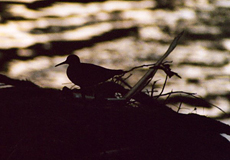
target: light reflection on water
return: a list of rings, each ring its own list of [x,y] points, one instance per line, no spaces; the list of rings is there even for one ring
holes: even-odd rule
[[[77,3],[56,3],[52,6],[37,10],[29,9],[24,5],[11,5],[9,12],[16,16],[25,18],[23,21],[11,20],[4,24],[0,24],[0,49],[22,48],[17,51],[18,57],[34,57],[34,59],[22,60],[14,60],[10,62],[8,66],[9,70],[5,73],[11,77],[23,79],[28,79],[44,87],[48,87],[61,88],[69,82],[65,74],[66,65],[56,69],[54,65],[62,61],[66,58],[66,54],[74,53],[80,56],[83,62],[99,64],[109,68],[129,69],[135,66],[144,64],[153,63],[164,53],[175,35],[182,30],[187,30],[180,43],[167,60],[173,60],[173,70],[181,75],[182,79],[173,78],[169,80],[168,84],[165,91],[178,90],[190,92],[194,92],[204,97],[213,94],[217,94],[217,98],[211,101],[226,111],[229,111],[230,101],[224,96],[230,93],[230,61],[229,52],[230,48],[229,39],[230,35],[227,30],[224,22],[229,20],[228,17],[220,16],[223,14],[218,6],[210,4],[195,6],[187,6],[181,7],[175,10],[149,9],[156,6],[154,1],[130,2],[112,2],[83,4]],[[62,45],[58,50],[54,50],[53,57],[47,57],[46,50],[52,49],[55,45],[51,42],[86,40],[85,43],[96,36],[102,35],[117,29],[128,29],[133,27],[137,27],[137,33],[130,32],[129,34],[122,37],[95,43],[92,46],[75,49],[71,52],[65,51],[69,47]],[[214,108],[207,110],[200,108],[196,112],[210,116],[220,113],[219,109]],[[37,48],[27,48],[39,43],[44,45],[43,55],[32,53]],[[137,72],[128,80],[132,84],[136,83],[139,78],[145,73],[143,72]],[[161,79],[158,84],[163,85],[165,76],[160,71],[155,78],[155,80]],[[181,112],[191,113],[193,109],[186,109],[186,105]],[[61,51],[64,56],[55,55],[56,51],[59,55]],[[4,56],[4,49],[0,52]],[[216,13],[216,17],[211,15]],[[194,81],[198,83],[190,83]]]

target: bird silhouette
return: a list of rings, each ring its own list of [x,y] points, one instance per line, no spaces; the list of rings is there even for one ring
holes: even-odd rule
[[[81,63],[79,57],[76,55],[69,55],[65,61],[55,66],[56,67],[63,64],[69,64],[68,68],[67,69],[67,75],[71,82],[81,87],[81,89],[94,86],[111,78],[115,76],[116,75],[120,75],[125,73],[126,72],[122,70],[118,70],[108,69],[97,65],[86,63]]]

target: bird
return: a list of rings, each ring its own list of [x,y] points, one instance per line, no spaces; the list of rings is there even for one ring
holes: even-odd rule
[[[76,85],[80,86],[81,89],[89,87],[96,86],[96,85],[106,81],[111,78],[112,78],[117,75],[121,75],[127,72],[123,71],[124,70],[117,70],[105,68],[94,64],[86,63],[81,63],[80,59],[77,55],[71,54],[73,55],[69,55],[65,61],[60,63],[54,66],[56,67],[64,64],[68,64],[69,65],[67,69],[67,76],[70,80],[70,81]]]

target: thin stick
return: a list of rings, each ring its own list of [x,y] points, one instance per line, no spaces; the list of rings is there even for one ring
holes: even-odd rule
[[[164,89],[165,89],[168,77],[168,75],[166,75],[165,81],[163,85],[162,89],[159,95],[157,96],[160,97],[163,93]]]
[[[171,92],[160,95],[163,96],[167,96],[168,95],[167,99],[165,100],[167,100],[170,95],[172,94],[176,94],[181,93],[182,94],[186,94],[196,99],[202,100],[203,101],[209,104],[209,105],[214,107],[218,109],[224,113],[226,114],[226,112],[224,110],[217,106],[207,101],[203,98],[200,96],[199,97],[194,95],[196,95],[196,93],[192,93],[181,91],[171,91]]]
[[[157,81],[154,81],[152,85],[151,94],[150,98],[151,97],[153,97],[155,86],[155,85]]]
[[[178,108],[177,112],[178,114],[180,110],[182,105],[182,101],[181,101]],[[181,97],[181,94],[180,95]]]

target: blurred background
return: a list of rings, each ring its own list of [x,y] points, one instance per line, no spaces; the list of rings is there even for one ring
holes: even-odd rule
[[[197,108],[182,103],[180,112],[187,113],[196,113],[219,119],[230,125],[230,31],[229,27],[230,23],[230,0],[153,0],[119,1],[101,0],[95,1],[83,0],[77,2],[73,0],[38,0],[10,0],[6,1],[0,0],[0,73],[4,74],[12,78],[25,79],[32,81],[42,87],[46,87],[60,89],[65,86],[69,87],[73,86],[68,79],[65,74],[67,66],[53,67],[57,64],[65,60],[68,54],[76,54],[80,57],[82,62],[92,63],[110,68],[127,70],[135,66],[146,64],[155,63],[165,52],[175,36],[184,29],[185,33],[176,48],[166,60],[173,61],[172,66],[172,70],[180,75],[182,79],[175,77],[169,79],[166,87],[164,93],[172,91],[180,91],[196,93],[215,105],[219,107],[228,114],[225,114],[216,107],[206,107],[198,104]],[[159,94],[165,79],[165,74],[160,70],[154,79],[157,82],[155,95]],[[146,71],[146,69],[135,71],[128,81],[131,85],[136,83]],[[175,104],[170,106],[177,110],[179,104]]]

